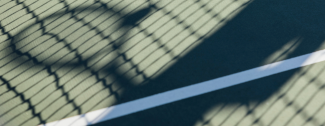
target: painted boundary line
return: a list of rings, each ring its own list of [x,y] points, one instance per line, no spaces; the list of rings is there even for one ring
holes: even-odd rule
[[[277,62],[259,67],[240,72],[222,77],[211,80],[188,86],[172,90],[154,95],[121,104],[97,110],[87,113],[80,115],[67,118],[39,126],[83,126],[87,125],[94,124],[105,121],[137,112],[162,105],[177,101],[199,95],[217,90],[250,81],[282,72],[320,62],[325,60],[325,49],[319,51],[289,59]]]

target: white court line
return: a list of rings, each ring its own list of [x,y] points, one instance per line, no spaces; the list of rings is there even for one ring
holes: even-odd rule
[[[41,126],[83,126],[97,123],[119,117],[151,108],[177,101],[199,95],[217,90],[231,86],[250,81],[293,69],[312,64],[323,61],[325,61],[325,50],[321,50],[312,53],[281,61],[274,63],[251,69],[222,77],[207,81],[192,85],[172,90],[154,95],[132,101],[102,109],[90,112],[85,114],[72,117],[49,123]]]

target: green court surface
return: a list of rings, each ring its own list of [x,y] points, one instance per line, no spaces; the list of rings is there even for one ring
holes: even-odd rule
[[[325,16],[324,2],[298,0],[294,2],[275,0],[160,0],[0,0],[0,126],[80,126],[84,125],[103,126],[293,126],[325,126],[325,89],[325,62],[325,43]]]

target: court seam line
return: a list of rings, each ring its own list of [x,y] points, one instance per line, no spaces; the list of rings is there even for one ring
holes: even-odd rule
[[[174,102],[188,98],[200,95],[225,88],[243,83],[265,77],[297,68],[313,64],[320,62],[325,61],[325,49],[293,58],[292,58],[269,64],[240,72],[221,77],[214,79],[191,85],[167,91],[135,100],[124,103],[101,109],[89,112],[84,114],[71,117],[41,125],[38,126],[82,126],[94,124],[116,118],[134,113],[148,109]]]

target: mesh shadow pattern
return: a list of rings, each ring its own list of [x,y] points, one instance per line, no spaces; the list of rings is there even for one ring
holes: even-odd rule
[[[123,93],[135,86],[144,85],[152,80],[212,33],[219,28],[239,10],[246,5],[249,1],[163,1],[118,1],[112,0],[100,1],[64,0],[52,1],[30,0],[23,1],[17,0],[6,0],[0,2],[1,16],[1,68],[1,109],[0,115],[2,119],[1,125],[32,125],[41,124],[76,115],[116,104],[120,100]]]

